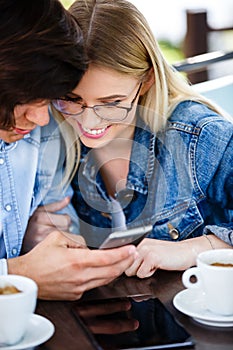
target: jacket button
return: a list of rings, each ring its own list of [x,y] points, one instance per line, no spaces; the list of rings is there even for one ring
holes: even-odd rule
[[[170,237],[174,240],[177,240],[178,239],[180,235],[178,230],[175,228],[174,228],[172,224],[169,223],[167,224],[168,228]]]
[[[111,220],[112,218],[111,214],[105,212],[101,212],[101,215],[106,218]]]

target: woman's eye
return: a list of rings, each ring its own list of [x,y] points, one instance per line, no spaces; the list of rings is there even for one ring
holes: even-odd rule
[[[117,100],[112,102],[106,103],[106,105],[111,106],[116,106],[120,104],[121,102],[121,100]]]

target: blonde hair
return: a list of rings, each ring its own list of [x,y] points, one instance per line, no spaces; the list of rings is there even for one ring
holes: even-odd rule
[[[185,80],[181,74],[175,71],[167,62],[162,54],[158,44],[146,20],[140,11],[131,3],[125,0],[76,0],[69,10],[75,17],[83,33],[86,53],[90,63],[107,67],[117,71],[121,73],[130,75],[142,81],[146,79],[152,67],[153,69],[155,82],[149,90],[140,98],[139,103],[142,111],[141,116],[147,125],[148,124],[153,132],[160,130],[166,125],[167,120],[178,103],[185,100],[192,100],[205,103],[212,109],[219,113],[220,111],[206,99],[196,92]]]
[[[165,127],[167,120],[179,102],[186,100],[191,100],[206,104],[215,112],[222,114],[222,111],[209,101],[194,90],[184,78],[181,74],[174,70],[172,66],[168,63],[161,52],[158,44],[146,20],[140,11],[131,3],[125,0],[76,0],[69,10],[76,19],[83,33],[85,49],[89,64],[93,64],[113,69],[120,73],[132,76],[141,81],[146,81],[152,70],[155,80],[150,88],[139,100],[141,117],[154,133]]]
[[[61,113],[59,112],[51,105],[50,107],[52,114],[58,123],[60,132],[63,140],[65,144],[65,167],[62,182],[59,186],[65,190],[70,183],[77,169],[79,163],[80,153],[80,143],[76,132],[71,125],[67,123]]]

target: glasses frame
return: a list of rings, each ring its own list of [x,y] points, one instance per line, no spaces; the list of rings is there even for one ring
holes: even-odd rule
[[[122,121],[126,119],[130,111],[131,111],[138,96],[142,85],[142,81],[139,85],[139,86],[135,95],[135,96],[131,102],[131,103],[130,107],[118,106],[114,106],[114,108],[122,109],[126,110],[126,116],[125,114],[124,118],[106,118],[99,115],[97,110],[99,107],[103,107],[111,104],[106,104],[90,106],[84,105],[80,108],[82,108],[82,111],[78,113],[74,113],[74,114],[62,111],[61,109],[57,108],[56,101],[63,100],[67,100],[65,97],[54,100],[51,101],[51,103],[56,110],[65,115],[72,117],[79,116],[83,114],[86,108],[91,109],[95,112],[94,113],[98,116],[98,118],[109,121]]]

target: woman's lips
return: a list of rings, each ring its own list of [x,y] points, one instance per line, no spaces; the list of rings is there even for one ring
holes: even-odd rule
[[[110,127],[111,126],[105,126],[107,127],[93,129],[83,128],[81,124],[79,123],[78,123],[82,136],[93,139],[97,139],[103,137],[106,133]]]
[[[26,129],[14,128],[14,131],[16,134],[25,135],[31,132],[33,130],[31,129]]]

